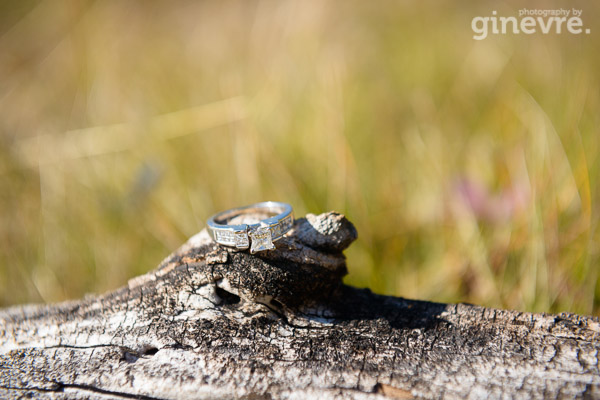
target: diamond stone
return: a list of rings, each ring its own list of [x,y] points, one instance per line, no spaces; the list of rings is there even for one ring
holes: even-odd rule
[[[244,230],[239,232],[235,232],[235,244],[237,248],[247,249],[249,246],[249,239],[247,234]]]
[[[278,224],[271,227],[271,231],[272,237],[276,237],[280,236],[280,232],[281,228],[279,224]]]
[[[260,251],[270,250],[275,248],[272,241],[272,236],[269,227],[263,226],[257,228],[250,231],[249,234],[250,238],[252,239],[251,244],[250,252],[253,254]]]

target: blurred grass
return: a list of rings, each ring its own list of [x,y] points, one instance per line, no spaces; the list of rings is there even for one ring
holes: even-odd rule
[[[347,251],[350,274],[346,282],[387,294],[438,301],[461,301],[533,311],[599,313],[600,119],[598,4],[572,1],[567,6],[580,8],[591,35],[498,35],[480,42],[473,40],[470,25],[473,16],[514,15],[523,2],[475,2],[456,8],[452,2],[385,2],[373,7],[365,2],[245,2],[23,1],[0,3],[0,305],[69,299],[118,287],[129,278],[149,270],[204,225],[205,219],[215,211],[267,199],[289,201],[299,216],[333,209],[346,213],[359,229],[359,240]],[[562,1],[527,3],[527,8],[565,7]]]

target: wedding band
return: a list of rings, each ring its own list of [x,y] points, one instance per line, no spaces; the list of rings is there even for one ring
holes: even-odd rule
[[[268,201],[232,209],[216,214],[210,218],[207,222],[208,231],[215,242],[227,246],[235,247],[241,249],[249,249],[252,254],[261,251],[275,249],[274,242],[282,238],[284,234],[290,230],[293,225],[294,219],[291,205],[281,202],[276,202]],[[255,214],[267,214],[268,218],[263,219],[256,223],[248,224],[229,225],[228,223],[236,217],[246,214]]]

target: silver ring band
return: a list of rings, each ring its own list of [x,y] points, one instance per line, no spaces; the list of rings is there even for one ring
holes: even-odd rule
[[[267,201],[246,206],[232,209],[219,213],[211,217],[207,222],[208,231],[215,242],[227,246],[235,247],[241,249],[246,249],[250,248],[250,252],[253,254],[259,251],[274,249],[273,243],[281,238],[284,234],[290,230],[293,225],[294,220],[292,207],[288,203]],[[227,224],[233,219],[242,215],[255,213],[268,215],[268,217],[256,223],[231,225]]]

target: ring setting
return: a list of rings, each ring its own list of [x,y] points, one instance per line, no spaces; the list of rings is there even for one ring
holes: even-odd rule
[[[267,201],[225,211],[214,215],[207,222],[207,228],[214,241],[220,244],[244,250],[250,248],[250,254],[275,249],[274,242],[282,238],[292,227],[294,220],[292,208],[288,203]],[[237,217],[242,217],[247,214],[263,214],[267,217],[256,223],[229,224]]]

